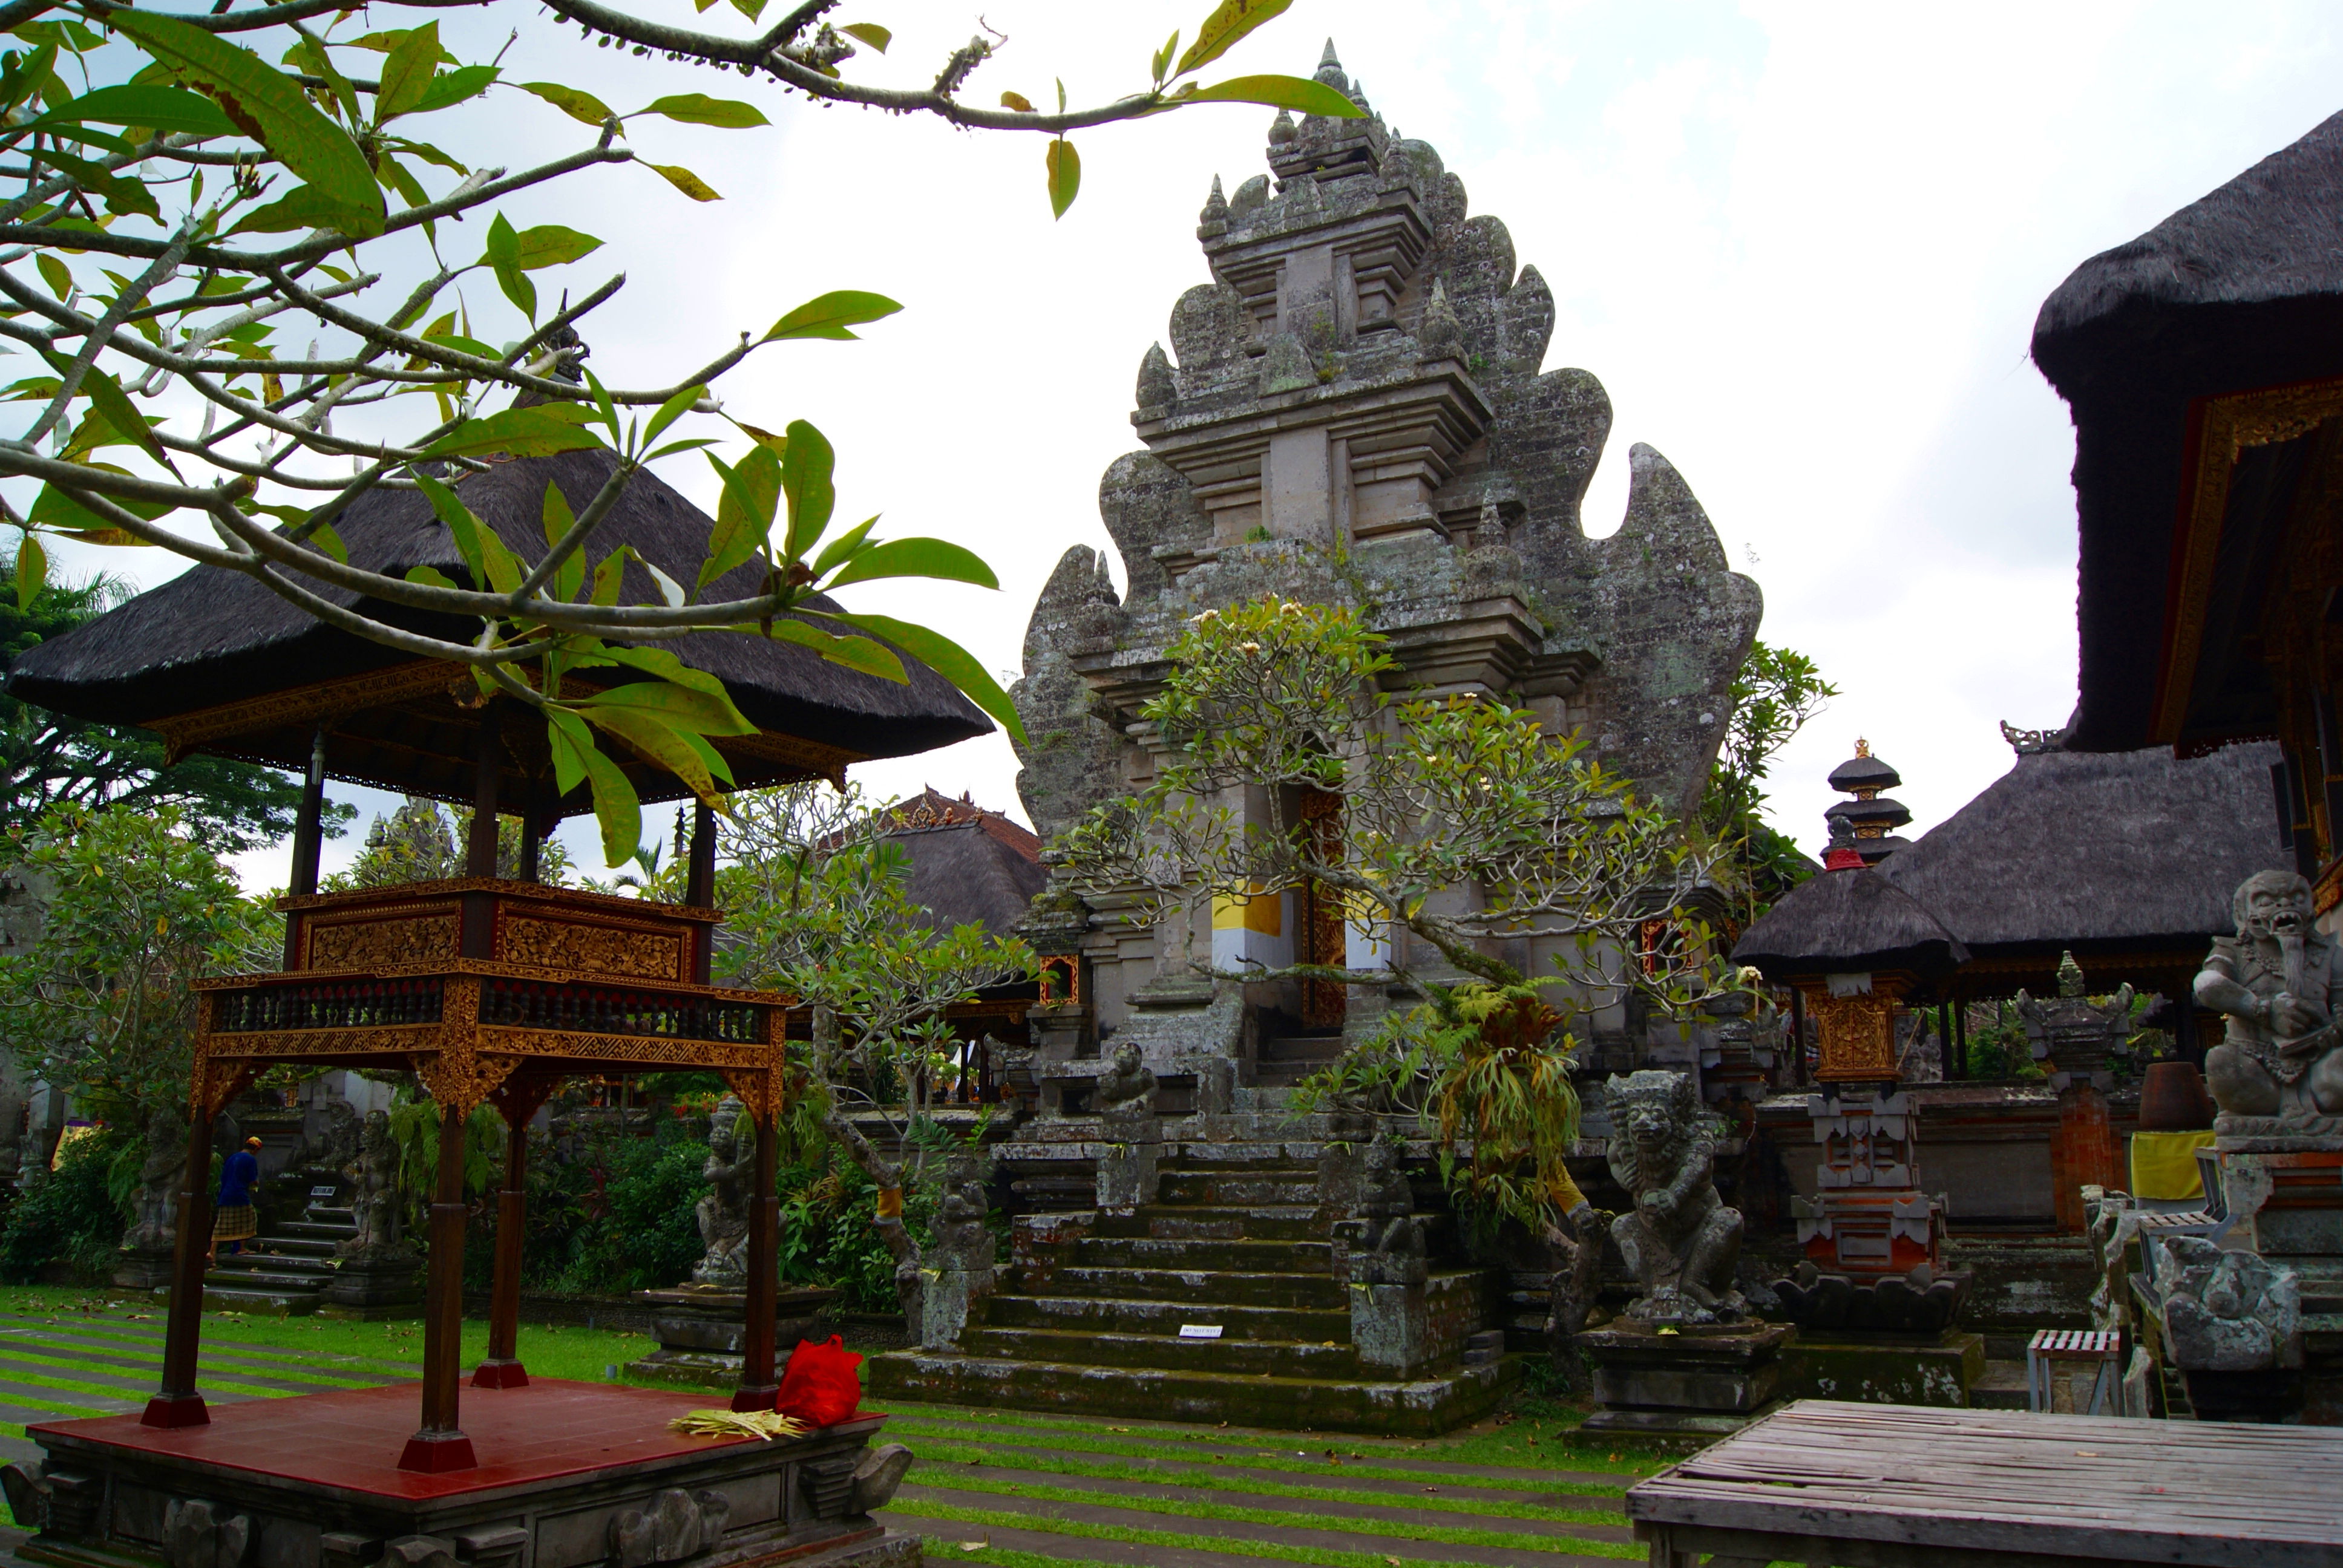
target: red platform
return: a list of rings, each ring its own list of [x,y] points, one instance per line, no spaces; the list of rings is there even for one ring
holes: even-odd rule
[[[477,1468],[448,1473],[426,1473],[397,1469],[403,1445],[416,1426],[421,1384],[412,1382],[215,1405],[208,1424],[172,1429],[146,1426],[137,1413],[32,1423],[26,1434],[52,1450],[84,1444],[251,1473],[307,1487],[406,1501],[437,1500],[758,1443],[758,1440],[695,1438],[668,1429],[667,1422],[689,1410],[722,1407],[721,1394],[640,1389],[534,1378],[526,1387],[466,1399],[460,1422],[478,1458]],[[851,1422],[818,1431],[822,1437],[867,1438],[886,1418],[863,1412]]]

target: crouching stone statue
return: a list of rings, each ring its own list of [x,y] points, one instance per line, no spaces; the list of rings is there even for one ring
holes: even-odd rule
[[[1642,1291],[1628,1311],[1630,1317],[1647,1322],[1708,1323],[1735,1320],[1747,1312],[1747,1302],[1733,1285],[1744,1229],[1742,1214],[1723,1203],[1714,1185],[1712,1165],[1717,1137],[1717,1123],[1702,1110],[1689,1076],[1658,1070],[1609,1078],[1604,1091],[1612,1126],[1607,1155],[1613,1175],[1634,1201],[1634,1209],[1614,1221],[1612,1235]]]
[[[2328,1131],[2343,1130],[2343,1030],[2338,1030],[2338,1009],[2343,1006],[2343,969],[2334,943],[2312,925],[2310,885],[2295,872],[2259,871],[2238,887],[2233,900],[2235,939],[2217,939],[2193,989],[2197,1004],[2227,1015],[2226,1039],[2207,1053],[2205,1077],[2221,1112],[2220,1131]]]

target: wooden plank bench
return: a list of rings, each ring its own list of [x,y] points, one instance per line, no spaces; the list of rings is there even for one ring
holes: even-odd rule
[[[2053,1564],[2151,1563],[2228,1568],[2343,1568],[2343,1428],[2208,1423],[1800,1400],[1628,1490],[1624,1507],[1655,1568],[1753,1568],[1782,1562],[1845,1568],[2047,1568]]]

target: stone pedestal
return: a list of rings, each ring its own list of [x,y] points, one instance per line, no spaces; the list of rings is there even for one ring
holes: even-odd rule
[[[1785,1352],[1796,1342],[1796,1331],[1789,1325],[1757,1322],[1718,1326],[1689,1326],[1670,1332],[1622,1319],[1608,1327],[1582,1332],[1576,1340],[1592,1366],[1594,1398],[1604,1407],[1585,1421],[1583,1430],[1666,1435],[1722,1435],[1736,1431],[1771,1405],[1784,1386]]]
[[[2265,1123],[2260,1120],[2226,1115],[2217,1119],[2216,1145],[2227,1205],[2239,1218],[2222,1244],[2245,1247],[2298,1274],[2304,1340],[2302,1422],[2343,1426],[2343,1118],[2330,1119],[2332,1129],[2307,1131]]]
[[[166,1290],[172,1282],[176,1250],[172,1244],[136,1246],[126,1245],[120,1249],[118,1263],[111,1277],[114,1284],[119,1288],[136,1291]]]
[[[1849,1333],[1827,1334],[1803,1330],[1788,1357],[1788,1371],[1782,1392],[1785,1397],[1956,1408],[1968,1408],[1970,1389],[1986,1375],[1987,1357],[1983,1335],[1953,1330],[1928,1336]]]
[[[1101,1212],[1128,1212],[1140,1205],[1155,1202],[1160,1190],[1159,1166],[1162,1146],[1161,1118],[1152,1114],[1110,1114],[1103,1118],[1103,1140],[1099,1155],[1096,1182],[1096,1207]]]
[[[1351,1338],[1360,1363],[1395,1377],[1406,1377],[1435,1358],[1428,1289],[1429,1269],[1423,1256],[1353,1251],[1348,1259]]]
[[[416,1319],[423,1316],[425,1261],[417,1252],[404,1249],[385,1253],[346,1258],[339,1261],[333,1279],[321,1294],[318,1311],[321,1315],[365,1321]]]
[[[678,1384],[723,1389],[737,1385],[742,1366],[746,1321],[746,1292],[686,1285],[673,1290],[636,1292],[634,1299],[654,1311],[653,1328],[660,1348],[631,1363],[627,1370],[631,1375]],[[776,1354],[784,1361],[800,1340],[818,1338],[819,1314],[838,1297],[837,1290],[781,1289],[776,1303]]]

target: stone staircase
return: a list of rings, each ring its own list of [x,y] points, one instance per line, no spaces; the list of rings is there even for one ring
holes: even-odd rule
[[[1425,1289],[1431,1360],[1403,1376],[1363,1363],[1352,1342],[1349,1282],[1333,1272],[1338,1244],[1319,1206],[1317,1171],[1285,1145],[1200,1148],[1163,1161],[1159,1201],[1127,1213],[1069,1212],[1021,1216],[994,1293],[973,1310],[956,1352],[913,1349],[876,1357],[868,1363],[870,1397],[1283,1428],[1432,1435],[1483,1414],[1518,1375],[1502,1353],[1502,1332],[1483,1329],[1493,1288],[1488,1272],[1451,1257],[1445,1216],[1423,1215],[1433,1261]],[[1220,1338],[1181,1338],[1182,1326],[1218,1327]]]
[[[306,1315],[317,1312],[326,1288],[336,1278],[336,1244],[357,1233],[353,1210],[313,1196],[299,1221],[282,1223],[272,1232],[257,1238],[258,1253],[250,1241],[241,1253],[219,1256],[205,1279],[205,1309],[283,1316]]]

